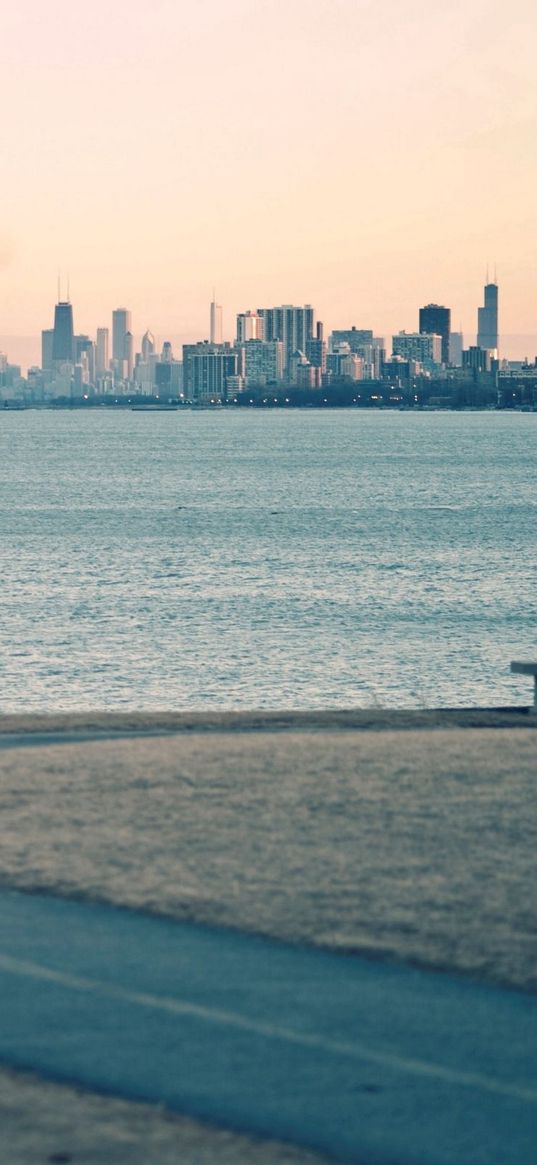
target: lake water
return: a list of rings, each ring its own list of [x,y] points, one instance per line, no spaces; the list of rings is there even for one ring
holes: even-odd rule
[[[140,413],[98,410],[89,412],[3,411],[0,415],[0,543],[2,588],[0,713],[33,710],[367,707],[468,705],[530,702],[532,682],[508,675],[511,658],[536,657],[537,575],[537,414],[326,411]]]

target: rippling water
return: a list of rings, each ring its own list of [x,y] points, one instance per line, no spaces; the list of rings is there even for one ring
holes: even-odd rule
[[[160,413],[118,412],[5,412],[0,413],[0,524],[2,569],[1,676],[0,711],[79,709],[282,708],[528,703],[529,682],[509,676],[510,658],[536,655],[537,416],[532,414],[329,411]]]

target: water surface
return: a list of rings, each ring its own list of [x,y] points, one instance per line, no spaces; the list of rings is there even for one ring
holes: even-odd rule
[[[0,711],[112,709],[281,708],[528,703],[531,683],[508,674],[511,657],[535,657],[537,418],[534,414],[325,411],[139,413],[127,411],[3,411],[0,417],[0,549],[2,564],[1,676]]]

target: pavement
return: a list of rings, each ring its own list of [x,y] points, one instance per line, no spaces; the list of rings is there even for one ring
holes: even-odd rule
[[[537,1146],[537,1010],[533,997],[484,987],[447,976],[278,943],[264,938],[179,923],[114,908],[4,891],[0,896],[0,923],[2,932],[0,1048],[4,1062],[63,1081],[74,1080],[100,1092],[165,1106],[198,1119],[265,1138],[274,1137],[343,1161],[385,1165],[398,1160],[430,1165],[534,1165]]]
[[[221,718],[184,723],[66,721],[34,726],[0,722],[0,798],[4,831],[0,865],[1,956],[0,1100],[9,1136],[9,1165],[65,1160],[116,1165],[221,1162],[356,1161],[363,1165],[524,1165],[537,1159],[535,1042],[537,827],[534,791],[537,745],[533,716],[492,711],[486,726],[464,727],[452,720],[396,728],[378,715],[363,725],[315,720],[232,723]],[[79,1113],[67,1141],[60,1113]]]

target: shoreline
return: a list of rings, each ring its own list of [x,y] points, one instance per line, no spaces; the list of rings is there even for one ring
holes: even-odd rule
[[[518,706],[411,709],[381,709],[371,708],[312,710],[262,710],[150,711],[108,712],[100,710],[73,712],[37,712],[0,714],[0,746],[5,747],[9,738],[41,736],[44,744],[59,736],[71,737],[73,741],[122,737],[197,733],[304,732],[369,732],[485,728],[537,728],[537,715],[533,705]]]

